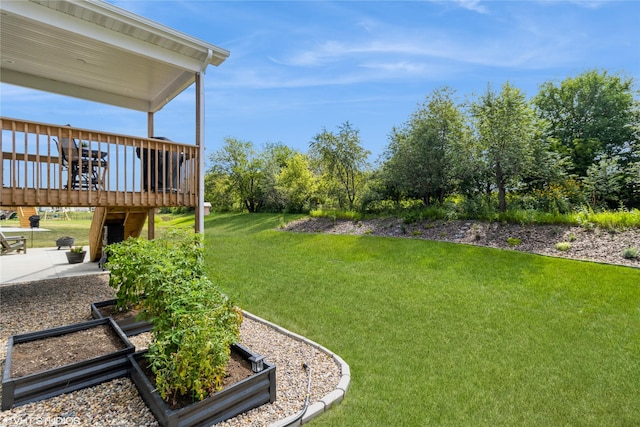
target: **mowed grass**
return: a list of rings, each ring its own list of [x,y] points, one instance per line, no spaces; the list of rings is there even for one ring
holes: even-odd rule
[[[55,247],[56,240],[61,237],[69,236],[74,237],[74,246],[85,246],[89,245],[89,239],[92,220],[92,213],[72,213],[69,220],[58,218],[41,219],[40,224],[40,228],[48,231],[32,231],[28,227],[19,232],[3,232],[7,237],[20,235],[27,237],[28,248],[38,248]],[[194,221],[194,215],[156,215],[156,235],[160,235],[165,232],[169,228],[193,227]],[[16,219],[2,221],[2,227],[7,228],[19,228],[21,223]],[[146,238],[148,234],[146,223],[141,233],[141,237]],[[68,250],[68,247],[63,247],[62,249]]]
[[[312,423],[319,426],[417,426],[440,425],[463,426],[629,426],[640,424],[640,270],[537,256],[510,251],[419,240],[378,237],[287,233],[277,229],[290,215],[215,215],[206,218],[206,257],[209,273],[242,308],[312,339],[341,355],[350,366],[353,381],[344,401]]]

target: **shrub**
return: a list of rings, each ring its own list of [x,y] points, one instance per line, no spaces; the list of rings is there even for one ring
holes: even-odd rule
[[[207,277],[200,277],[181,282],[164,282],[144,303],[154,320],[153,337],[147,356],[150,366],[156,377],[156,387],[161,397],[168,401],[183,395],[189,396],[192,400],[201,400],[221,388],[230,354],[230,346],[239,340],[242,313]]]
[[[162,398],[169,402],[184,394],[194,400],[201,400],[221,387],[230,354],[230,345],[238,341],[242,319],[241,311],[204,275],[202,236],[187,230],[172,230],[164,237],[151,241],[138,238],[130,238],[125,241],[106,247],[109,258],[106,266],[111,270],[110,285],[117,289],[118,306],[128,308],[133,305],[140,305],[142,317],[153,322],[152,339],[147,356],[150,368],[156,376],[156,387]]]
[[[508,245],[513,247],[517,246],[521,243],[521,239],[511,237],[507,239],[507,241]]]
[[[608,230],[622,230],[632,228],[640,228],[640,210],[636,209],[629,210],[623,209],[612,211],[608,211],[596,212],[592,209],[588,207],[584,207],[576,214],[576,219],[579,224],[584,227],[590,229],[597,225]]]
[[[622,256],[626,259],[636,259],[640,256],[640,252],[638,248],[636,247],[629,247],[624,250]]]
[[[556,250],[564,252],[570,249],[571,248],[571,244],[572,243],[564,241],[566,242],[559,242],[555,244],[555,248]]]
[[[124,241],[107,246],[105,250],[108,257],[108,261],[105,266],[110,272],[109,285],[116,290],[117,304],[118,309],[127,309],[140,303],[141,297],[151,292],[163,282],[178,279],[198,277],[204,274],[203,249],[201,243],[201,236],[188,230],[173,229],[168,231],[165,236],[152,240],[148,240],[140,238],[130,238]]]

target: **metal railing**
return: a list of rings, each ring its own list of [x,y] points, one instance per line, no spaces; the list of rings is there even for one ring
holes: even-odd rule
[[[91,130],[0,117],[1,136],[0,171],[2,178],[2,190],[0,194],[0,206],[145,206],[150,207],[173,206],[197,206],[198,166],[199,150],[197,146],[173,142],[165,139],[143,138]]]

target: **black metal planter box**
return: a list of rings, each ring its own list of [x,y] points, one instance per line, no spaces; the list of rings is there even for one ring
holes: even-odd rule
[[[116,378],[126,376],[129,371],[129,363],[127,356],[134,352],[134,348],[117,324],[110,318],[105,318],[34,332],[10,336],[8,340],[8,349],[2,381],[2,410],[10,409],[14,406],[45,399],[62,394],[93,386]],[[46,338],[58,336],[92,328],[101,325],[107,325],[112,328],[126,347],[115,352],[52,369],[17,378],[11,378],[12,350],[14,345]]]
[[[138,321],[134,317],[124,320],[115,320],[127,337],[132,336],[151,331],[153,324],[147,321]],[[97,319],[106,318],[99,309],[110,306],[116,306],[117,300],[115,299],[92,303],[91,306],[91,314],[92,318]]]
[[[263,370],[228,387],[203,400],[175,410],[169,409],[155,390],[153,385],[137,362],[147,353],[143,351],[128,356],[131,363],[131,377],[144,401],[155,416],[161,426],[166,427],[180,427],[207,426],[220,422],[267,403],[275,402],[276,397],[276,367],[265,362]],[[240,345],[234,345],[233,348],[247,360],[251,357],[259,357]]]

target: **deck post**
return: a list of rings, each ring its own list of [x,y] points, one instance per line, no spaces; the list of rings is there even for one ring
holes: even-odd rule
[[[150,208],[148,211],[148,218],[147,222],[148,226],[148,240],[153,240],[155,237],[155,208]],[[147,123],[148,131],[148,137],[152,138],[154,134],[154,112],[148,112],[148,125]],[[146,173],[146,171],[141,171],[142,174]]]
[[[204,235],[204,158],[205,154],[204,131],[204,69],[201,72],[197,73],[195,81],[196,85],[196,144],[199,149],[199,161],[197,167],[197,203],[195,209],[195,231]]]

